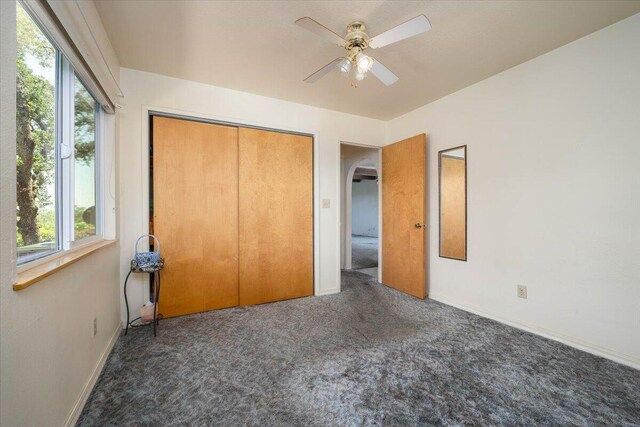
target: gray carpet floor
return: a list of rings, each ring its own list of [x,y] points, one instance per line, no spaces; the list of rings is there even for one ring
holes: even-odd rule
[[[358,235],[352,235],[352,269],[357,270],[366,269],[378,266],[378,238]]]
[[[371,277],[352,271],[343,271],[343,290],[340,294],[299,299],[258,306],[228,309],[160,321],[159,336],[154,339],[149,328],[140,328],[120,337],[79,419],[79,425],[215,425],[226,426],[485,425],[607,425],[628,426],[640,424],[640,371],[430,300],[421,301],[376,283]]]

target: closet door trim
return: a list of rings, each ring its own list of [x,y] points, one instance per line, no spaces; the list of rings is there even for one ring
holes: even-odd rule
[[[242,123],[206,118],[196,117],[164,112],[153,110],[149,110],[149,116],[164,117],[199,122],[233,127],[255,129],[302,136],[312,137],[315,144],[315,135],[312,133],[308,133],[267,127]]]

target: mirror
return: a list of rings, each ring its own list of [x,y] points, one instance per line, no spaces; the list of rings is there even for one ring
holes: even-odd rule
[[[467,153],[466,145],[445,150],[439,152],[439,170],[440,232],[439,253],[440,257],[464,261],[467,260],[467,180],[466,173]]]

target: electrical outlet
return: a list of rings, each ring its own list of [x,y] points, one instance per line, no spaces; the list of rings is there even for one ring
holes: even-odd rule
[[[524,285],[518,285],[517,288],[517,296],[520,298],[527,299],[527,287]]]
[[[96,336],[98,332],[98,324],[97,319],[98,318],[94,317],[93,322],[93,336]]]

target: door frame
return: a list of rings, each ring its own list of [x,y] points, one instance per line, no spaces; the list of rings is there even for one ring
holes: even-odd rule
[[[319,162],[318,131],[298,128],[284,129],[279,129],[264,123],[254,121],[248,122],[228,117],[224,117],[198,112],[187,111],[157,106],[142,105],[142,116],[141,135],[143,143],[141,147],[142,152],[141,177],[143,202],[142,207],[142,223],[139,230],[140,235],[149,233],[150,207],[150,190],[151,186],[150,175],[149,149],[151,145],[152,131],[152,115],[229,126],[250,128],[308,136],[312,138],[312,160],[313,236],[313,296],[319,295],[320,276],[319,223],[320,216],[319,185]],[[149,297],[149,278],[145,274],[143,290],[143,301],[147,301]]]
[[[352,222],[351,218],[352,208],[352,185],[349,185],[356,168],[361,162],[356,162],[347,173],[347,179],[343,188],[341,180],[342,172],[341,149],[343,145],[347,145],[371,149],[377,151],[378,155],[378,167],[376,168],[378,175],[378,271],[377,281],[381,283],[382,273],[382,253],[381,249],[382,237],[381,229],[382,225],[382,188],[381,184],[382,170],[382,147],[344,141],[340,141],[338,145],[337,156],[338,172],[337,176],[338,196],[337,201],[338,223],[338,248],[337,252],[338,256],[338,275],[337,279],[338,291],[342,291],[341,285],[342,267],[342,252],[343,248],[342,241],[342,196],[345,195],[345,230],[344,235],[345,241],[344,250],[350,250],[352,243],[351,238]],[[351,256],[347,257],[345,253],[345,267],[350,266]]]

